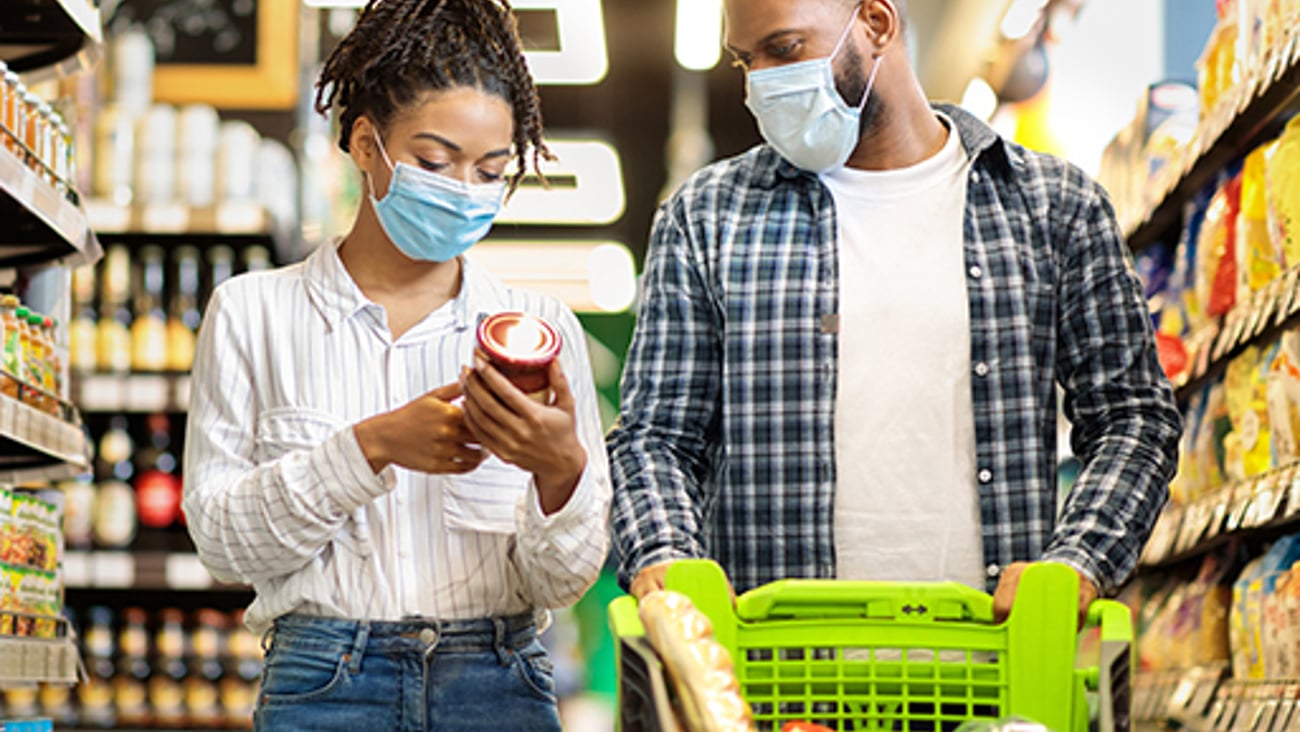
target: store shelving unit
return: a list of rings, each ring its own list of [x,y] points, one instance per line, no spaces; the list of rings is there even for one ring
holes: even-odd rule
[[[9,267],[57,261],[72,265],[95,261],[100,255],[100,246],[85,211],[67,196],[61,195],[27,166],[11,151],[0,147],[0,220],[6,223],[0,230],[0,267]]]
[[[0,147],[0,267],[43,280],[42,271],[54,266],[70,266],[93,263],[103,252],[75,192],[59,190],[27,166],[22,154]],[[100,12],[87,0],[28,0],[0,4],[0,58],[30,81],[67,75],[91,66],[99,56],[102,39]],[[14,398],[0,398],[0,481],[11,483],[33,479],[57,479],[88,470],[89,450],[76,408],[62,403],[53,415]],[[77,648],[65,622],[59,622],[53,638],[0,636],[0,689],[43,683],[76,684],[79,664]],[[44,294],[57,300],[67,296],[66,288]]]
[[[1158,724],[1162,728],[1184,729],[1193,732],[1216,730],[1240,730],[1244,732],[1282,732],[1300,727],[1300,680],[1239,681],[1228,678],[1228,670],[1222,666],[1151,672],[1138,675],[1134,683],[1133,717],[1137,723]]]
[[[33,77],[67,76],[90,68],[100,58],[102,39],[100,11],[88,0],[24,0],[0,4],[0,57],[13,69]]]
[[[180,203],[120,205],[100,199],[91,199],[85,203],[91,224],[101,236],[112,238],[164,236],[190,236],[206,238],[239,237],[246,239],[272,239],[275,235],[275,226],[272,216],[260,205],[254,202],[234,201],[206,207],[191,207]]]
[[[151,374],[145,373],[111,374],[90,373],[72,375],[72,398],[85,413],[166,413],[175,414],[187,412],[191,387],[191,377],[187,374]]]
[[[1158,242],[1174,243],[1182,222],[1183,206],[1233,160],[1275,135],[1284,112],[1300,108],[1300,36],[1293,35],[1288,43],[1276,51],[1257,71],[1238,88],[1234,97],[1218,107],[1214,113],[1203,119],[1195,139],[1178,163],[1170,163],[1153,182],[1155,190],[1164,192],[1153,197],[1155,203],[1126,228],[1128,245],[1136,253]]]
[[[70,590],[89,589],[250,592],[249,587],[216,581],[202,564],[197,555],[191,552],[70,551],[65,554],[64,565],[65,584]]]

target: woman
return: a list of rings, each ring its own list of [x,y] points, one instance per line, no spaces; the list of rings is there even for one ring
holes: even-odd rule
[[[485,235],[507,192],[545,151],[537,94],[524,62],[512,12],[504,0],[372,0],[326,63],[318,83],[317,110],[341,115],[341,145],[363,174],[367,192],[350,233],[297,266],[233,279],[215,292],[201,332],[187,435],[185,509],[200,556],[216,578],[253,584],[257,595],[247,614],[249,626],[266,634],[268,651],[255,721],[259,730],[559,729],[549,661],[535,634],[546,609],[576,602],[595,579],[607,551],[608,471],[582,330],[571,312],[554,300],[504,287],[461,254]],[[475,355],[475,325],[481,316],[504,311],[532,312],[559,328],[565,349],[549,371],[554,395],[548,403],[533,402]],[[513,158],[519,169],[507,182],[504,170]]]

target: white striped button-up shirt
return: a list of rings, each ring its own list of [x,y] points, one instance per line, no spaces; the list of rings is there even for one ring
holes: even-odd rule
[[[298,265],[231,279],[214,293],[200,333],[186,439],[184,506],[190,531],[204,564],[219,580],[252,584],[257,595],[246,616],[249,626],[259,633],[284,613],[393,621],[413,614],[450,620],[508,615],[571,605],[595,581],[608,549],[609,472],[583,330],[570,310],[554,299],[506,287],[465,258],[460,295],[394,341],[383,308],[366,298],[343,266],[335,246],[326,245]],[[575,395],[579,436],[589,464],[569,502],[557,514],[542,516],[532,476],[493,457],[466,476],[428,475],[393,466],[374,474],[351,429],[359,421],[402,406],[437,387],[457,381],[462,367],[471,363],[478,317],[500,311],[523,311],[543,317],[560,329],[564,346],[560,358]]]

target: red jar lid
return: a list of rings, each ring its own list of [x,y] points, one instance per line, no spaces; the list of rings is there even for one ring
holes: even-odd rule
[[[477,335],[479,345],[491,359],[517,366],[530,366],[543,367],[556,358],[561,351],[562,343],[560,335],[550,324],[538,317],[519,312],[508,312],[493,315],[482,320],[478,326]]]

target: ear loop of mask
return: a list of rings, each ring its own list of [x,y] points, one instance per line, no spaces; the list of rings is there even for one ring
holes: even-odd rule
[[[377,131],[372,130],[372,134],[384,161],[391,173],[395,173],[395,168],[387,154],[381,139]],[[366,176],[371,198],[376,201],[380,200],[376,193],[373,181],[373,175],[367,174]],[[390,189],[392,184],[390,180]]]
[[[881,62],[883,58],[883,53],[873,57],[873,66],[869,76],[860,101],[856,108],[859,114],[865,109],[870,93],[874,86],[874,82]],[[853,20],[862,6],[860,2],[855,7],[850,19],[829,58],[833,60],[842,49],[848,38],[853,27]]]

